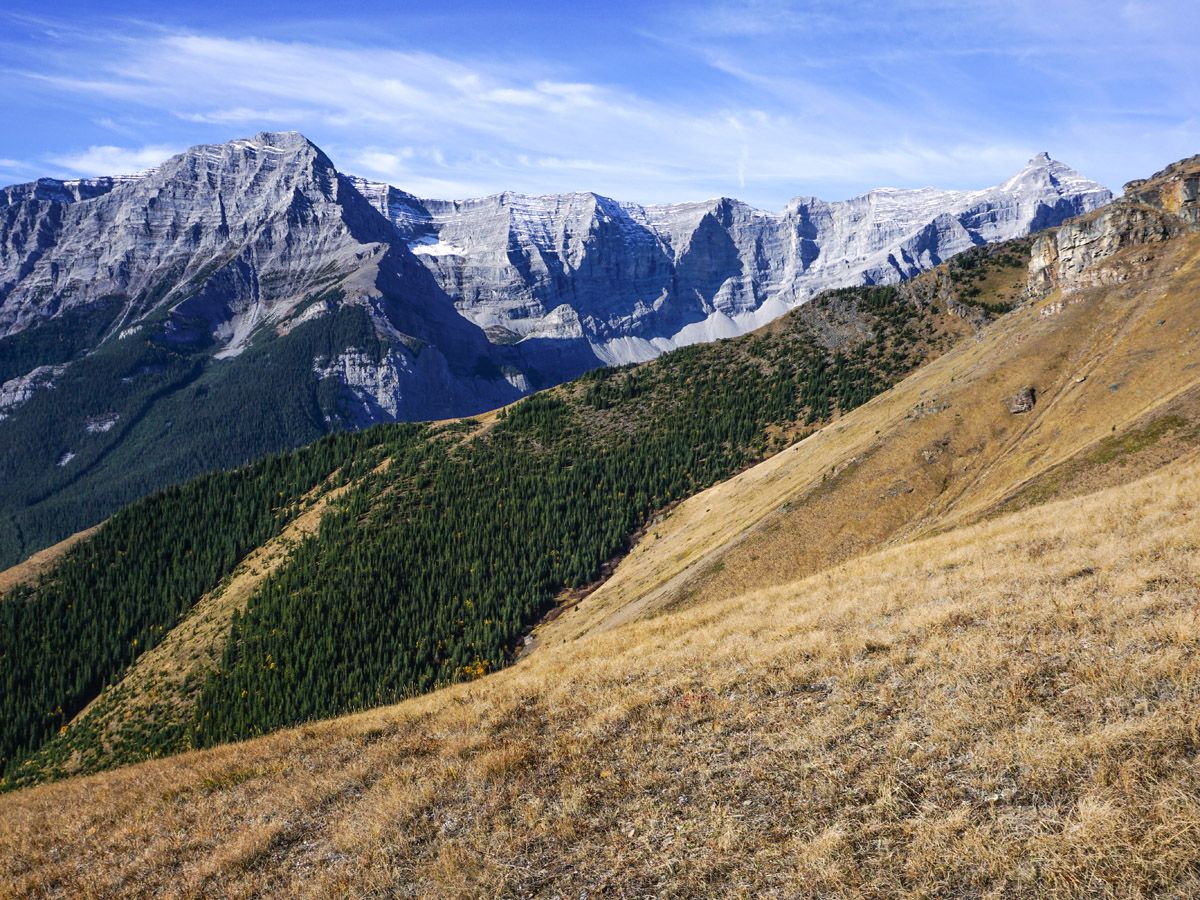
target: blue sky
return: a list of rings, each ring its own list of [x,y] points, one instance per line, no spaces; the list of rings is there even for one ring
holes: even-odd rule
[[[1002,181],[1041,149],[1114,188],[1200,150],[1200,63],[1193,45],[1200,21],[1198,0],[959,0],[832,2],[544,2],[506,10],[496,3],[401,4],[338,2],[169,3],[0,0],[0,184],[55,176],[113,174],[144,169],[193,144],[226,140],[264,130],[301,130],[328,152],[342,171],[383,179],[423,196],[466,197],[506,190],[542,193],[583,189],[644,203],[731,195],[774,210],[797,194],[839,199],[879,186],[981,187]]]

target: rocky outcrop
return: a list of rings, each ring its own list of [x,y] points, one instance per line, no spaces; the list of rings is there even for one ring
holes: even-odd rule
[[[1028,412],[1032,410],[1036,404],[1036,393],[1034,387],[1025,387],[1007,400],[1006,405],[1010,414],[1020,414]]]
[[[53,387],[53,378],[61,373],[63,367],[44,365],[36,368],[26,374],[0,383],[0,420],[4,419],[13,411],[28,401],[39,390]]]
[[[1194,227],[1200,227],[1200,154],[1175,162],[1150,178],[1131,181],[1125,185],[1125,197],[1132,201],[1159,208],[1188,223]]]
[[[1152,253],[1154,247],[1182,232],[1200,230],[1200,155],[1175,163],[1150,178],[1127,183],[1123,197],[1104,208],[1071,221],[1038,237],[1032,248],[1028,290],[1031,297],[1044,297],[1056,289],[1068,294],[1090,286],[1121,282],[1136,273],[1136,266],[1099,266],[1100,262],[1130,247],[1147,248],[1140,258],[1128,261],[1136,264]]]

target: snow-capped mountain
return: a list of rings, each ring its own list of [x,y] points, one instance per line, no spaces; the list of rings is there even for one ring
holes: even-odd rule
[[[534,197],[510,193],[463,201],[422,200],[390,186],[356,179],[358,190],[394,225],[399,236],[426,265],[463,315],[486,331],[493,341],[583,338],[607,364],[643,360],[679,345],[740,334],[759,326],[824,289],[856,284],[899,282],[973,245],[1020,236],[1105,204],[1111,192],[1043,153],[1003,184],[977,191],[879,189],[844,202],[827,202],[814,197],[795,198],[781,213],[769,213],[732,199],[644,207],[588,193]]]
[[[475,200],[431,200],[341,174],[322,151],[297,133],[263,133],[247,139],[196,147],[141,175],[69,181],[51,179],[0,189],[0,485],[0,560],[11,559],[96,520],[158,485],[313,440],[328,431],[386,421],[433,419],[478,413],[606,363],[646,359],[674,346],[738,334],[766,322],[826,287],[898,281],[977,243],[1024,234],[1104,204],[1109,191],[1042,155],[1003,185],[981,191],[879,190],[843,203],[800,197],[778,213],[763,212],[733,199],[645,207],[586,193],[535,198],[507,193]]]

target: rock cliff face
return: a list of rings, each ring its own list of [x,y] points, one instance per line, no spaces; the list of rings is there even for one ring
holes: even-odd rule
[[[1031,252],[1029,293],[1038,298],[1060,288],[1065,295],[1090,286],[1124,280],[1135,273],[1135,267],[1096,267],[1096,263],[1128,247],[1145,247],[1147,254],[1157,245],[1182,232],[1200,230],[1200,159],[1200,154],[1177,162],[1149,178],[1129,182],[1122,197],[1104,208],[1074,220],[1037,238]]]
[[[1129,182],[1125,187],[1125,197],[1132,201],[1159,208],[1195,226],[1200,226],[1200,155],[1195,155],[1172,164],[1148,179],[1140,179]]]
[[[586,340],[600,359],[613,363],[643,360],[676,346],[740,334],[766,322],[825,288],[859,284],[894,283],[919,273],[970,247],[1029,233],[1104,205],[1111,193],[1042,153],[1006,183],[981,191],[903,190],[881,189],[842,203],[798,197],[780,213],[767,213],[726,197],[706,202],[644,207],[587,193],[536,197],[508,193],[467,201],[422,200],[385,185],[356,181],[359,191],[394,224],[398,234],[427,266],[461,314],[484,329],[495,343],[569,337]]]
[[[500,374],[488,376],[491,347],[482,333],[448,307],[440,290],[391,227],[318,149],[299,134],[287,133],[194,148],[140,178],[71,182],[46,180],[5,190],[0,208],[0,335],[16,335],[107,299],[113,307],[112,320],[95,342],[140,335],[185,351],[201,349],[220,360],[238,355],[255,339],[284,335],[298,324],[319,318],[344,305],[360,306],[370,316],[379,337],[414,363],[416,347],[443,360],[444,365],[407,365],[413,377],[392,384],[394,395],[386,406],[400,418],[473,412],[520,395]],[[419,372],[445,369],[457,383],[420,382]],[[344,382],[351,395],[360,386]],[[440,405],[431,394],[447,395]]]

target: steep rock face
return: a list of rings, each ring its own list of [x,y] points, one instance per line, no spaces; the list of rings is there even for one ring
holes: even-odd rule
[[[140,180],[144,175],[133,175],[87,179],[62,180],[50,178],[41,178],[34,182],[0,188],[0,208],[32,200],[62,203],[68,203],[95,198],[108,192],[118,185]]]
[[[1057,288],[1068,294],[1087,287],[1124,280],[1133,274],[1132,268],[1108,266],[1097,268],[1095,264],[1128,247],[1146,247],[1146,252],[1182,232],[1200,230],[1200,159],[1200,154],[1175,163],[1148,179],[1140,179],[1126,184],[1124,196],[1100,210],[1074,220],[1037,238],[1032,248],[1029,279],[1029,294],[1034,297],[1044,296]]]
[[[38,212],[61,217],[51,245],[36,259],[0,259],[7,276],[17,261],[21,278],[7,287],[0,313],[0,326],[6,334],[96,296],[112,295],[126,298],[125,318],[135,321],[163,301],[184,304],[179,320],[199,312],[206,303],[229,302],[235,319],[256,304],[269,316],[274,306],[317,284],[316,271],[332,266],[342,273],[361,267],[357,253],[388,236],[375,220],[338,195],[346,191],[328,159],[299,135],[285,134],[196,148],[171,160],[143,178],[117,186],[94,197],[64,205],[51,197],[46,208],[38,190],[32,196],[41,203],[26,221],[36,221]],[[18,223],[5,230],[15,244],[23,238]]]
[[[480,332],[448,309],[438,287],[382,218],[322,152],[299,134],[283,133],[194,148],[140,178],[66,183],[46,180],[6,190],[0,212],[0,336],[13,335],[109,297],[121,305],[107,335],[143,333],[177,348],[210,350],[218,359],[239,355],[255,335],[286,332],[348,303],[367,308],[380,336],[410,354],[417,345],[446,358],[446,369],[476,370],[491,350]],[[466,378],[480,394],[478,406],[515,397],[503,378]],[[402,418],[408,413],[401,383],[389,406]],[[446,384],[407,385],[412,390],[438,391]],[[438,405],[421,399],[422,411]],[[460,411],[446,404],[443,415]]]
[[[589,193],[536,197],[507,193],[466,201],[422,200],[384,185],[355,181],[359,189],[393,225],[463,314],[499,342],[569,335],[586,340],[600,359],[617,362],[645,359],[678,345],[735,335],[757,327],[827,287],[899,282],[972,246],[1025,234],[1103,206],[1111,193],[1042,153],[1006,183],[981,191],[905,190],[883,189],[840,203],[800,197],[776,215],[730,199],[656,206],[623,203]]]
[[[1147,179],[1140,179],[1129,182],[1125,187],[1125,196],[1131,200],[1152,206],[1159,207],[1193,226],[1200,226],[1200,154],[1176,162]]]

